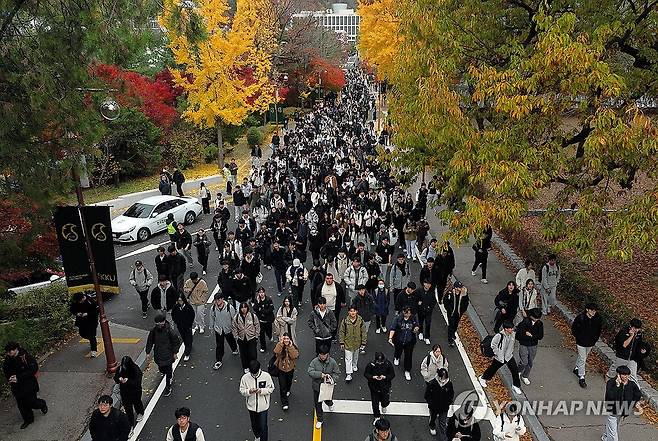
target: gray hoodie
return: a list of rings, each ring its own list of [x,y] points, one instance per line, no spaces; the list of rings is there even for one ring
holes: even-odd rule
[[[320,390],[320,385],[322,381],[322,374],[330,374],[335,383],[339,380],[339,376],[341,372],[337,362],[332,357],[328,357],[324,362],[318,356],[311,361],[307,370],[308,374],[313,379],[312,386],[313,390],[318,391]]]
[[[232,331],[232,322],[237,312],[234,306],[228,302],[224,301],[224,307],[220,309],[214,302],[211,307],[209,312],[210,318],[209,324],[211,329],[214,329],[215,332],[219,334],[230,334]]]
[[[557,286],[559,282],[561,277],[561,273],[560,268],[558,264],[552,265],[552,266],[547,263],[542,267],[542,277],[541,284],[544,289],[553,288]]]
[[[494,354],[494,358],[501,363],[505,363],[514,357],[514,351],[515,333],[507,334],[504,329],[497,334],[492,338],[491,344]],[[502,344],[500,343],[502,338]]]

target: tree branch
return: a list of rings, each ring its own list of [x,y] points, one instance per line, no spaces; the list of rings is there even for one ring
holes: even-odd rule
[[[26,0],[18,0],[15,4],[13,9],[6,18],[3,22],[0,28],[0,43],[3,39],[6,31],[13,20],[15,16],[24,4]]]

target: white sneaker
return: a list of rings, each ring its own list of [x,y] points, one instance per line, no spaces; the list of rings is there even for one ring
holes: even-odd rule
[[[421,331],[418,335],[418,337],[420,340],[424,340],[424,337],[422,332]]]
[[[479,378],[478,376],[478,380],[480,384],[483,388],[486,388],[487,386],[487,381],[480,376]]]
[[[430,345],[430,340],[429,338],[425,338],[425,343],[426,345]]]
[[[218,247],[215,247],[215,251],[218,251]]]
[[[408,382],[409,380],[410,382],[411,378],[410,372],[406,371],[405,372],[405,377]]]
[[[98,355],[97,351],[91,351],[90,353],[90,357],[92,358],[96,358]]]
[[[394,358],[394,365],[397,366],[399,365],[400,361],[400,360],[396,358],[395,360]]]
[[[387,332],[387,329],[384,325],[382,328],[382,332],[385,333]]]
[[[239,351],[237,350],[233,351],[232,352],[233,355],[238,355],[239,353]]]
[[[329,406],[328,407],[329,411],[333,412],[335,410],[335,406],[333,404]]]
[[[205,333],[205,329],[204,328],[200,328],[199,332],[200,334],[204,334]]]
[[[129,433],[128,438],[132,438],[132,437],[134,433],[134,428],[131,428]]]
[[[190,357],[191,356],[188,355],[184,356],[183,361],[189,361]]]
[[[265,351],[265,350],[261,348],[261,349],[258,350],[262,353],[266,352]]]
[[[380,334],[381,332],[381,328],[377,328],[375,332],[376,334]]]
[[[322,423],[321,421],[317,421],[315,425],[316,430],[317,429],[320,429],[322,427]]]
[[[358,372],[358,366],[353,366],[353,372]]]
[[[136,422],[141,422],[143,418],[143,414],[137,414],[136,418]]]
[[[347,374],[345,380],[347,382],[353,381],[352,380],[352,376],[351,374]]]
[[[434,436],[435,435],[437,434],[437,430],[434,428],[430,428],[429,430],[430,434]]]
[[[522,382],[526,385],[529,385],[531,383],[529,379],[526,377],[520,377]]]
[[[249,369],[244,369],[244,371],[243,369],[244,373],[248,373],[249,371]]]
[[[519,395],[522,395],[522,391],[519,387],[513,386],[512,385],[512,389],[514,392],[515,393]]]
[[[206,270],[203,270],[203,275],[207,275],[207,274]]]
[[[476,276],[476,272],[474,271],[471,272],[472,276]]]
[[[388,413],[387,412],[387,407],[383,407],[382,405],[381,409],[381,413],[384,414]]]
[[[216,370],[220,369],[222,367],[223,363],[220,361],[216,362],[213,366],[213,369]]]
[[[488,282],[489,281],[485,278],[481,279],[481,281],[483,284],[487,284]]]
[[[289,406],[288,405],[284,405],[283,407],[282,405],[282,410],[288,410],[289,408]]]

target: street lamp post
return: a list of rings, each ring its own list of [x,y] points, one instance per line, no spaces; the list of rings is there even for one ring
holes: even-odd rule
[[[276,84],[275,95],[275,101],[274,105],[275,115],[275,131],[278,136],[279,134],[279,125],[278,112],[279,94],[279,90],[282,84],[282,83],[277,80]],[[284,74],[282,79],[284,84],[287,80],[288,80],[288,78],[287,74]]]

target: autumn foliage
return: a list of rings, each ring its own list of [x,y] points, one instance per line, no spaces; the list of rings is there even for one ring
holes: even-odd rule
[[[346,82],[344,71],[339,67],[330,63],[326,60],[321,58],[314,58],[311,63],[312,67],[308,82],[311,87],[314,87],[319,84],[317,79],[321,79],[321,84],[323,88],[334,91],[340,91],[345,86]]]

